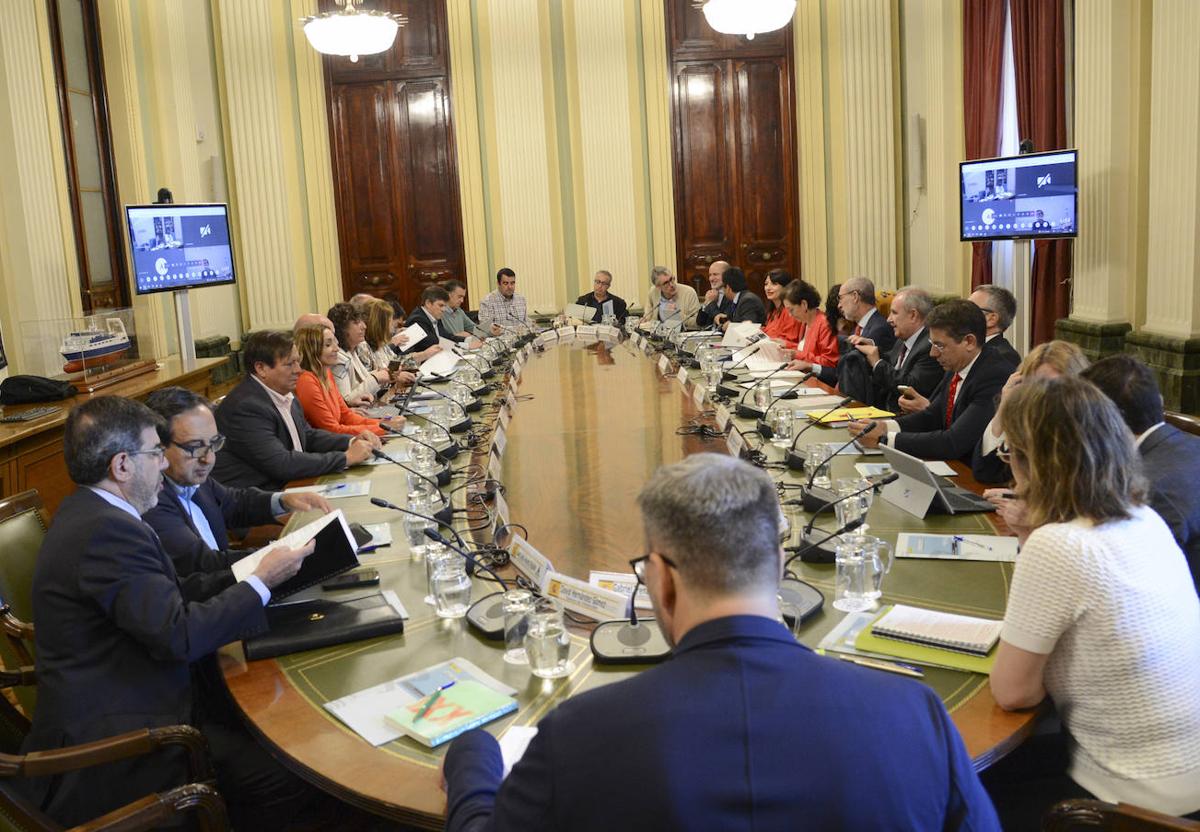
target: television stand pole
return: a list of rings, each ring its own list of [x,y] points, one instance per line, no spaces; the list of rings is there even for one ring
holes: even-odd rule
[[[1023,356],[1028,354],[1032,339],[1032,320],[1031,316],[1033,291],[1032,281],[1034,245],[1030,238],[1014,240],[1013,257],[1013,289],[1017,304],[1018,314],[1013,327],[1012,345]]]
[[[194,369],[196,359],[195,344],[193,340],[189,301],[189,290],[185,288],[173,291],[175,306],[179,340],[179,351],[184,371]]]

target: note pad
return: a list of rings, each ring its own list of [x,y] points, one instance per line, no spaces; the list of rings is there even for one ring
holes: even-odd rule
[[[986,657],[998,642],[1003,621],[967,616],[901,605],[895,605],[881,614],[869,630],[871,634],[884,639],[910,643],[925,648],[931,648],[941,651],[954,651],[981,658]]]
[[[858,420],[885,419],[892,417],[896,414],[874,407],[859,407],[855,408],[844,408],[830,412],[816,410],[807,412],[806,416],[812,421],[827,425],[839,425]]]
[[[895,556],[905,558],[957,560],[968,561],[1015,562],[1018,552],[1017,538],[992,535],[958,535],[942,534],[902,533],[898,535]]]
[[[517,700],[475,681],[464,680],[387,713],[384,718],[387,724],[429,747],[436,747],[467,731],[485,724],[517,709]]]

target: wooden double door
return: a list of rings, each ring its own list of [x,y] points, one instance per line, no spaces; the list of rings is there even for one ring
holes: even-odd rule
[[[751,288],[760,294],[766,273],[782,268],[799,277],[799,261],[792,46],[792,26],[748,40],[714,32],[690,0],[666,0],[672,80],[673,147],[677,250],[680,278],[702,292],[707,288],[707,269],[712,262],[722,259],[745,270]]]
[[[396,297],[408,311],[416,307],[422,289],[434,282],[465,277],[459,193],[449,83],[445,0],[379,0],[372,8],[401,13],[408,18],[390,51],[351,62],[346,58],[326,58],[327,93],[344,289],[347,297],[360,292]],[[322,10],[333,6],[332,0],[322,0]]]

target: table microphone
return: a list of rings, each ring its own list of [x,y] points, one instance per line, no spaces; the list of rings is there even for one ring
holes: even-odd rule
[[[463,433],[470,429],[474,421],[466,413],[465,407],[458,402],[452,397],[437,389],[427,382],[418,377],[415,384],[434,393],[438,396],[445,399],[463,410],[464,419],[449,426],[448,433]]]
[[[489,593],[472,604],[468,609],[466,616],[468,623],[486,638],[493,640],[502,640],[504,636],[504,623],[503,594],[510,587],[492,568],[481,563],[463,547],[456,546],[435,530],[426,528],[424,533],[429,539],[441,544],[463,557],[469,565],[469,573],[475,569],[483,570],[491,575],[502,587],[500,591]]]
[[[768,423],[768,416],[771,409],[780,401],[799,398],[795,391],[806,382],[818,374],[816,372],[810,371],[799,379],[781,395],[775,398],[763,413],[757,424],[758,433],[766,440],[770,440],[773,436],[773,430]]]
[[[402,431],[397,431],[385,428],[391,436],[404,438],[428,448],[434,451],[436,460],[442,465],[446,465],[461,452],[462,447],[450,437],[450,445],[444,449],[439,449],[435,446],[413,436],[405,436]]]
[[[441,487],[450,483],[452,473],[448,467],[443,467],[438,473],[436,479],[425,474],[401,462],[380,449],[373,449],[372,454],[377,458],[385,460],[394,464],[402,468],[408,472],[420,477],[434,486],[435,490],[440,490]]]
[[[629,599],[629,620],[613,620],[599,623],[591,634],[590,647],[596,664],[648,664],[662,662],[670,655],[671,649],[655,620],[638,621],[635,602],[638,585],[636,583]]]
[[[805,511],[817,514],[829,511],[834,503],[839,502],[836,493],[827,489],[818,489],[812,485],[818,469],[814,468],[805,484],[801,490],[802,505]],[[844,449],[864,436],[876,427],[876,422],[870,421],[856,434],[826,457],[826,461],[831,462]]]
[[[400,512],[428,520],[449,529],[461,543],[462,539],[456,530],[451,526],[452,508],[448,505],[441,509],[433,515],[425,515],[394,504],[382,498],[373,497],[369,500],[375,506]]]
[[[474,388],[470,385],[451,376],[447,376],[434,373],[433,377],[443,380],[462,387],[469,391],[475,399],[470,405],[465,406],[466,411],[473,412],[479,410],[482,404],[477,397],[487,394],[490,390],[490,385],[484,385],[478,388]]]
[[[831,502],[826,506],[822,506],[821,510],[832,507],[836,504],[860,495],[874,489],[878,489],[899,479],[899,474],[892,472],[877,480],[867,480],[868,485],[847,495],[841,496]],[[802,537],[806,538],[810,536],[816,520],[816,512],[805,526],[802,531]]]
[[[820,547],[825,543],[835,537],[861,527],[865,522],[865,518],[857,517],[818,541],[806,543],[796,547],[792,547],[786,550],[794,552],[784,564],[785,572],[792,562],[798,558],[803,562],[810,563],[831,563],[835,561],[836,553]]]
[[[805,461],[802,455],[797,454],[795,450],[799,439],[805,432],[821,422],[832,413],[854,401],[853,397],[847,396],[840,401],[831,408],[797,432],[785,457],[788,468],[795,470],[803,470],[805,466]]]
[[[754,406],[746,404],[745,399],[758,383],[769,380],[778,373],[786,369],[786,363],[771,371],[761,379],[755,381],[744,389],[735,407],[735,412],[738,417],[747,418],[763,417],[764,411]]]

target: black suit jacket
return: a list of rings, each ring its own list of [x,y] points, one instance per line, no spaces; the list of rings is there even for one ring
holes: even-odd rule
[[[766,324],[766,310],[763,301],[753,292],[748,289],[741,292],[732,310],[728,315],[729,321],[734,323],[747,321],[759,324]]]
[[[1006,363],[993,352],[982,350],[965,380],[957,388],[950,427],[946,429],[944,420],[952,373],[946,372],[927,409],[895,419],[903,431],[895,439],[895,448],[925,460],[960,460],[968,464],[979,440],[995,413],[998,395],[1011,372]]]
[[[998,830],[998,821],[955,729],[936,694],[921,683],[819,656],[797,643],[780,623],[753,616],[735,616],[702,623],[686,634],[668,661],[625,680],[568,698],[541,720],[535,737],[504,783],[497,741],[481,730],[456,738],[446,755],[447,831],[492,830],[599,832],[742,830]],[[888,741],[879,743],[879,726],[887,726]]]
[[[1150,506],[1162,516],[1187,557],[1196,587],[1200,593],[1200,491],[1197,487],[1196,476],[1200,469],[1200,438],[1187,434],[1169,424],[1164,424],[1147,437],[1140,446],[1145,472],[1151,484]]]
[[[730,318],[734,310],[734,304],[725,297],[723,290],[720,290],[717,301],[709,304],[704,304],[697,314],[696,323],[699,328],[705,328],[711,326],[718,314],[723,314]]]
[[[212,475],[228,486],[261,488],[271,491],[278,491],[288,482],[344,470],[346,466],[345,454],[352,437],[312,428],[306,423],[300,401],[292,399],[291,412],[302,447],[294,448],[287,426],[263,385],[254,378],[247,377],[232,390],[216,410],[215,417],[220,432],[227,437],[226,445],[218,455]]]
[[[448,332],[439,320],[435,326],[423,309],[419,307],[410,313],[405,322],[405,328],[415,323],[419,325],[425,332],[425,337],[415,343],[406,344],[402,350],[406,354],[422,351],[438,344],[441,338],[459,343],[465,341],[465,337]]]
[[[899,358],[905,341],[896,339],[891,349],[885,353],[881,350],[881,359],[872,369],[872,381],[875,393],[875,405],[898,414],[899,385],[910,386],[927,399],[936,388],[945,374],[939,363],[930,354],[930,342],[928,330],[923,328],[898,370],[895,365]]]
[[[136,729],[191,722],[193,713],[191,665],[225,644],[265,629],[266,619],[260,597],[251,585],[239,582],[205,603],[185,603],[171,561],[151,527],[82,486],[61,503],[38,556],[32,585],[38,680],[38,703],[31,731],[22,748],[27,752],[93,741]],[[178,757],[154,755],[136,760],[105,765],[53,778],[30,781],[34,799],[59,823],[73,825],[156,791],[182,784],[187,771]]]
[[[896,340],[894,331],[883,315],[876,310],[869,318],[861,333],[862,337],[869,338],[879,349],[882,355],[891,350]],[[822,367],[818,375],[819,380],[830,385],[841,386],[841,360],[838,367],[827,368]],[[843,360],[852,352],[857,352],[844,336],[838,336],[839,350]]]
[[[144,515],[143,519],[158,535],[176,570],[185,600],[204,600],[234,583],[230,564],[242,554],[229,551],[228,528],[242,528],[269,523],[275,519],[271,511],[272,493],[253,488],[245,489],[226,488],[210,476],[196,491],[192,501],[201,509],[219,549],[211,549],[203,539],[174,485],[166,483],[160,492],[157,505]]]
[[[986,342],[986,349],[990,349],[997,354],[1008,368],[1010,374],[1016,370],[1020,364],[1022,359],[1020,355],[1006,339],[1002,333],[991,340]]]
[[[591,307],[595,310],[591,322],[599,323],[602,318],[603,303],[597,299],[593,293],[588,293],[579,297],[575,303]],[[605,301],[612,301],[613,314],[618,319],[618,324],[623,326],[627,316],[627,305],[626,301],[610,293]]]

